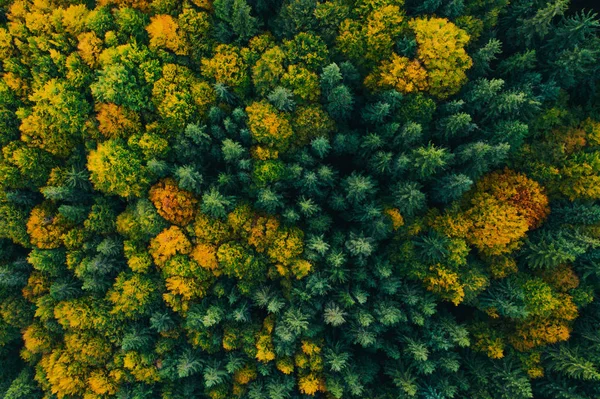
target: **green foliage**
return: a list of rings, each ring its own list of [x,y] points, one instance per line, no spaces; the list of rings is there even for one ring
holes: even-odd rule
[[[566,0],[324,0],[68,0],[0,0],[0,397],[74,399],[138,398],[283,399],[328,398],[411,399],[579,399],[600,397],[600,307],[598,303],[600,284],[600,19]]]

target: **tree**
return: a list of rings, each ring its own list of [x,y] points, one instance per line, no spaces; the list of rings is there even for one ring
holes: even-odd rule
[[[162,217],[169,222],[181,226],[189,224],[194,218],[196,209],[195,209],[197,201],[191,193],[179,188],[174,180],[168,178],[163,180],[151,187],[148,196]]]
[[[82,141],[86,128],[87,115],[90,110],[88,103],[78,92],[69,87],[66,83],[55,80],[51,80],[31,95],[31,101],[35,103],[31,110],[22,109],[18,115],[22,121],[20,127],[24,141],[60,157],[67,157],[74,146]]]
[[[162,69],[162,77],[155,82],[152,91],[152,99],[158,112],[162,117],[167,128],[181,130],[190,123],[196,120],[204,118],[210,106],[215,100],[215,93],[213,88],[206,82],[195,77],[189,69],[183,66],[174,64],[165,64]]]
[[[417,57],[424,66],[427,72],[427,83],[431,94],[439,98],[446,98],[458,92],[466,80],[465,71],[471,67],[472,61],[464,49],[470,38],[466,32],[445,19],[437,18],[419,18],[407,22],[415,34],[418,46]]]
[[[217,0],[214,3],[216,17],[221,20],[223,25],[218,25],[218,32],[226,39],[235,38],[237,42],[244,43],[251,39],[257,33],[258,23],[257,19],[251,15],[252,7],[244,0]]]
[[[254,140],[258,143],[275,149],[279,151],[285,151],[293,143],[293,132],[289,121],[286,115],[277,111],[273,106],[265,101],[253,103],[245,108],[248,115],[248,126]]]
[[[428,86],[427,75],[427,71],[423,68],[418,60],[411,60],[406,57],[401,57],[393,52],[390,60],[382,62],[365,80],[365,85],[373,90],[395,89],[399,92],[408,93],[427,90]]]
[[[151,18],[150,26],[149,24],[146,29],[150,37],[150,42],[149,46],[151,49],[164,48],[172,51],[178,55],[187,55],[189,52],[189,44],[186,42],[184,37],[176,20],[169,15],[157,15]]]
[[[142,165],[137,155],[126,147],[123,142],[118,140],[109,140],[103,143],[99,144],[97,149],[90,152],[88,156],[88,161],[87,166],[91,174],[90,179],[96,189],[111,194],[119,195],[123,197],[139,197],[144,193],[148,186],[150,180],[146,167]]]
[[[203,70],[203,75],[210,79],[214,79],[217,83],[221,83],[234,88],[238,87],[243,91],[248,83],[247,81],[248,77],[246,69],[247,67],[242,57],[238,48],[234,46],[222,44],[216,47],[212,58],[202,60]]]

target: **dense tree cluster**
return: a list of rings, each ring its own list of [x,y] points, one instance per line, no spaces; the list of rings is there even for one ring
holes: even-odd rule
[[[351,399],[597,399],[600,394],[600,19],[592,11],[571,9],[568,0],[0,0],[0,396],[9,399],[193,399]]]

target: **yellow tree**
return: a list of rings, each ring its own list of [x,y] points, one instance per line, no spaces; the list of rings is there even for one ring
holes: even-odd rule
[[[446,19],[435,18],[419,18],[411,20],[408,24],[415,34],[417,43],[417,58],[424,66],[427,71],[427,83],[431,94],[439,98],[445,98],[458,92],[467,79],[465,71],[472,66],[472,61],[466,52],[464,48],[470,39],[467,33]]]
[[[246,109],[249,118],[248,125],[253,138],[258,144],[264,145],[282,151],[288,149],[292,142],[293,137],[293,133],[290,122],[285,114],[279,112],[269,103],[265,101],[251,103]]]
[[[88,157],[87,167],[91,174],[90,178],[95,188],[108,194],[115,194],[125,197],[140,197],[145,191],[149,183],[149,178],[147,170],[142,164],[137,154],[127,148],[122,141],[112,139],[99,144],[96,150],[91,151]]]
[[[365,85],[372,90],[383,89],[394,89],[399,92],[406,93],[410,93],[427,90],[428,86],[427,77],[427,72],[418,60],[411,60],[406,57],[401,57],[393,53],[390,59],[381,63],[365,80]]]
[[[150,48],[154,49],[161,48],[165,48],[172,51],[178,55],[187,55],[189,51],[189,44],[186,42],[185,37],[176,20],[169,15],[163,15],[152,16],[150,24],[146,28],[150,38]]]

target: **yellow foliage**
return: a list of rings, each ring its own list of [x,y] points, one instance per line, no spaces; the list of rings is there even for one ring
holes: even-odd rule
[[[274,327],[274,319],[272,316],[268,316],[263,323],[263,327],[257,335],[255,344],[257,351],[256,355],[256,359],[264,363],[267,363],[275,359],[274,347],[272,339],[272,335]]]
[[[199,212],[196,217],[194,223],[194,232],[197,239],[211,244],[217,245],[231,238],[231,227],[219,219],[209,217],[203,213]]]
[[[151,384],[160,380],[157,370],[148,357],[135,351],[128,351],[123,358],[123,365],[137,381],[143,382]]]
[[[284,228],[278,230],[272,245],[270,245],[267,251],[267,254],[270,260],[274,263],[279,263],[287,267],[296,258],[302,254],[304,248],[303,237],[303,232],[297,228]]]
[[[117,391],[118,387],[110,377],[105,370],[97,369],[90,373],[90,376],[87,381],[90,388],[93,392],[99,395],[114,395]]]
[[[265,51],[261,56],[252,69],[252,80],[255,88],[259,94],[264,95],[277,86],[285,71],[283,66],[283,62],[285,58],[285,54],[280,47],[276,46]]]
[[[176,182],[172,178],[167,178],[160,181],[150,188],[148,197],[157,209],[158,212],[163,218],[171,223],[181,226],[187,225],[194,219],[197,201],[193,194],[185,190],[179,188]]]
[[[98,0],[97,3],[99,6],[118,5],[124,8],[129,7],[138,9],[141,11],[149,11],[149,3],[152,1],[146,0]]]
[[[585,132],[585,138],[587,139],[587,143],[591,146],[600,146],[600,122],[595,121],[589,118],[587,118],[582,124],[582,128]]]
[[[51,280],[46,274],[36,270],[33,270],[29,276],[27,285],[22,289],[22,296],[32,302],[34,302],[36,298],[48,293],[50,288]]]
[[[269,148],[262,146],[254,146],[251,148],[251,152],[252,158],[259,160],[263,160],[277,159],[278,157],[279,152],[275,149]]]
[[[246,66],[237,46],[222,44],[216,47],[215,53],[211,59],[202,59],[202,72],[203,76],[213,79],[218,83],[222,83],[228,86],[235,87],[242,85],[246,82],[248,76],[246,70]]]
[[[250,230],[253,222],[254,216],[252,210],[248,204],[243,204],[236,207],[232,212],[228,214],[227,219],[229,225],[232,229],[235,234],[240,236],[245,239],[247,239]]]
[[[32,210],[27,223],[27,231],[30,237],[31,243],[41,249],[52,249],[60,247],[62,243],[61,237],[68,231],[69,225],[67,221],[62,215],[53,213],[48,206],[42,204],[37,206]]]
[[[248,243],[253,246],[257,252],[262,253],[269,247],[270,247],[277,236],[276,235],[279,230],[279,222],[276,217],[268,216],[267,217],[259,216],[253,219],[253,224],[251,227],[249,232]]]
[[[48,333],[40,324],[35,323],[30,325],[23,331],[22,335],[25,348],[31,353],[36,354],[45,353],[49,353],[52,348],[52,342],[50,337]]]
[[[112,194],[116,194],[124,197],[141,196],[146,189],[149,182],[146,169],[141,163],[136,154],[131,151],[119,140],[108,140],[99,144],[96,150],[89,152],[87,167],[91,174],[90,179],[97,190]]]
[[[466,213],[467,218],[471,220],[472,226],[467,236],[468,242],[476,247],[485,255],[499,255],[505,253],[511,252],[518,247],[520,239],[524,237],[529,228],[528,221],[522,216],[517,208],[506,203],[487,193],[476,193],[471,200],[472,207]]]
[[[79,54],[83,60],[89,67],[93,68],[97,68],[99,64],[99,56],[103,49],[103,43],[102,39],[98,38],[94,32],[87,32],[81,33],[78,37],[78,44],[77,46]]]
[[[523,356],[522,354],[521,360],[526,370],[528,375],[531,379],[540,378],[544,376],[544,369],[541,363],[541,352],[533,352]]]
[[[82,395],[86,387],[86,376],[82,374],[81,368],[77,362],[74,362],[70,355],[65,351],[58,349],[51,353],[43,356],[39,363],[45,374],[46,378],[50,385],[53,393],[60,399],[66,398],[72,396],[78,396]]]
[[[389,217],[392,222],[392,226],[393,230],[398,230],[400,227],[404,225],[404,220],[402,216],[397,208],[389,208],[385,210],[385,214]]]
[[[22,78],[13,72],[7,72],[2,75],[2,79],[5,84],[14,92],[20,97],[25,97],[31,92],[31,88],[29,83],[26,79]]]
[[[460,304],[465,296],[464,287],[460,280],[460,276],[456,273],[448,269],[444,266],[440,264],[437,264],[429,268],[429,274],[424,278],[424,282],[427,289],[439,295],[443,298],[450,301],[456,305]]]
[[[255,102],[245,108],[249,118],[248,125],[251,132],[253,139],[258,143],[275,149],[281,151],[285,151],[291,143],[293,132],[289,121],[284,115],[280,113],[269,103],[265,101]]]
[[[114,306],[110,313],[127,317],[133,317],[141,313],[146,309],[156,287],[154,286],[149,278],[137,273],[129,274],[122,272],[117,278],[112,288],[107,295],[108,299]]]
[[[302,349],[303,353],[308,354],[306,355],[312,356],[317,354],[321,352],[321,348],[316,344],[312,342],[303,339],[302,344]]]
[[[400,57],[394,52],[390,59],[381,63],[365,80],[365,86],[372,90],[383,89],[381,90],[392,89],[404,93],[410,93],[427,90],[428,86],[427,77],[427,71],[423,68],[418,60],[411,60],[405,57]]]
[[[294,362],[292,358],[287,356],[285,357],[281,357],[276,360],[276,366],[278,370],[287,375],[291,374],[294,370]]]
[[[239,333],[238,329],[229,326],[224,327],[223,335],[222,346],[227,351],[238,349],[239,345],[238,340],[238,333]]]
[[[167,293],[163,294],[164,301],[176,311],[181,312],[187,312],[192,300],[203,298],[205,296],[213,281],[213,275],[210,270],[203,268],[188,256],[178,255],[168,260],[162,268],[162,273],[166,283]]]
[[[432,17],[434,18],[419,18],[411,20],[408,24],[415,34],[418,46],[417,56],[427,71],[427,81],[429,88],[429,93],[441,99],[446,98],[458,92],[467,79],[465,71],[472,66],[472,61],[464,49],[470,39],[467,33],[446,19]]]
[[[164,118],[164,122],[177,128],[182,129],[192,120],[196,120],[204,115],[216,98],[216,94],[212,86],[206,82],[196,77],[194,73],[187,67],[177,64],[164,64],[162,70],[162,77],[154,83],[152,91],[153,102],[156,104],[158,114]]]
[[[400,7],[392,3],[382,2],[378,4],[373,3],[363,8],[363,14],[358,20],[346,19],[340,24],[337,45],[341,52],[356,62],[363,65],[377,64],[381,61],[390,57],[396,40],[403,28],[404,15]]]
[[[289,65],[287,71],[282,75],[281,82],[283,86],[288,88],[297,96],[303,100],[308,101],[317,101],[320,96],[320,89],[319,78],[317,74],[307,69],[297,65]]]
[[[494,278],[504,278],[511,274],[517,273],[518,269],[515,259],[511,257],[505,256],[495,256],[490,258],[490,270]]]
[[[77,36],[83,32],[86,28],[85,22],[89,11],[85,5],[81,4],[77,5],[72,5],[65,9],[62,15],[62,22],[64,27],[67,32],[73,36]]]
[[[83,297],[57,303],[54,307],[54,316],[63,327],[69,329],[100,329],[107,325],[109,321],[108,306],[104,303],[100,301],[93,301],[88,297]]]
[[[508,338],[510,342],[518,351],[528,351],[537,347],[568,340],[570,336],[571,329],[569,323],[563,320],[534,317],[526,320],[517,324],[515,333]]]
[[[188,239],[179,227],[175,226],[172,226],[164,230],[151,240],[149,250],[157,266],[162,266],[172,257],[177,254],[188,254],[191,252],[192,246]]]
[[[473,338],[473,348],[478,351],[486,353],[488,357],[495,359],[499,359],[504,357],[505,344],[498,330],[494,329],[483,323],[479,323],[474,325],[471,331],[471,335]]]
[[[179,55],[187,55],[189,51],[189,46],[185,41],[184,36],[180,30],[176,20],[175,20],[169,15],[157,15],[152,17],[150,23],[146,28],[150,38],[149,47],[153,49],[162,48],[168,49]]]
[[[71,355],[74,361],[84,363],[82,364],[97,365],[106,363],[111,356],[112,352],[112,345],[104,338],[91,332],[86,332],[79,331],[77,332],[69,332],[65,333],[64,338],[65,348]]]
[[[305,277],[309,274],[312,269],[312,265],[309,261],[302,259],[297,259],[292,262],[292,264],[291,271],[297,279],[301,279]]]
[[[484,192],[493,195],[496,199],[509,204],[516,208],[521,216],[527,220],[529,228],[535,228],[540,225],[550,212],[548,205],[548,199],[544,193],[542,187],[536,182],[528,178],[524,175],[513,171],[508,168],[503,171],[497,171],[484,176],[477,182],[476,187],[477,192]]]
[[[310,373],[304,376],[303,376],[298,379],[298,386],[301,393],[308,395],[314,396],[318,392],[324,392],[326,391],[324,379],[319,377],[314,373]]]
[[[448,237],[457,238],[465,238],[473,227],[473,222],[469,219],[465,213],[461,212],[456,208],[451,208],[442,215],[435,218],[431,224],[432,228]]]
[[[152,260],[148,252],[143,249],[139,248],[133,241],[124,241],[124,252],[129,268],[134,272],[139,273],[143,273],[147,272],[152,264]]]
[[[201,242],[196,245],[189,256],[194,260],[202,267],[212,271],[215,276],[221,275],[218,269],[219,266],[217,258],[217,247],[213,245]]]
[[[21,120],[20,130],[22,135],[20,140],[45,150],[59,157],[68,157],[84,135],[86,131],[87,114],[89,105],[81,93],[77,92],[68,82],[56,79],[52,79],[37,87],[27,99],[34,103],[32,110],[19,109],[16,114]],[[10,78],[7,82],[5,75],[5,82],[10,85]],[[15,84],[24,83],[19,80]]]

